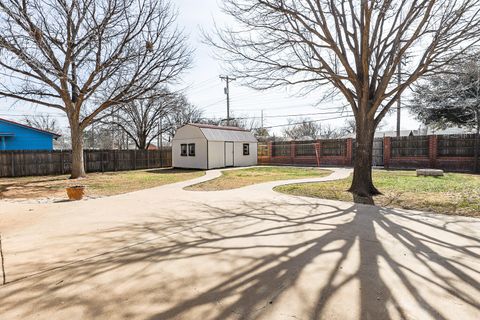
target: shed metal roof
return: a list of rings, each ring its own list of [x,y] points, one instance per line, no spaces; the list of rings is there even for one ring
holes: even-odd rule
[[[220,130],[226,130],[239,131],[243,131],[248,132],[248,130],[239,127],[229,126],[219,126],[207,124],[191,123],[188,125],[194,126],[200,128],[204,128]]]
[[[257,140],[251,132],[241,128],[235,127],[226,127],[209,125],[197,124],[188,124],[190,125],[199,128],[207,140],[212,141],[221,141],[244,142],[257,142]]]
[[[241,141],[248,142],[257,142],[257,140],[251,132],[245,131],[222,130],[218,129],[204,128],[200,128],[207,140],[212,141],[226,141],[243,142]]]

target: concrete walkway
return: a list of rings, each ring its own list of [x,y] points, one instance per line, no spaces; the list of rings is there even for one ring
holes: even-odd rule
[[[347,169],[335,169],[333,174],[323,178],[265,183],[228,191],[208,192],[184,191],[183,187],[219,176],[221,171],[213,170],[197,179],[117,196],[86,201],[46,204],[0,203],[0,225],[7,283],[0,287],[0,319],[331,319],[480,319],[480,220],[374,207],[341,202],[284,195],[271,191],[274,186],[292,182],[323,181],[347,177],[351,171]]]

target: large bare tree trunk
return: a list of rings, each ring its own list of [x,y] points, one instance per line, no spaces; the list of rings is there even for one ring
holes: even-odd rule
[[[81,178],[86,176],[84,165],[83,150],[84,152],[83,145],[83,130],[77,125],[71,125],[72,152],[71,176],[70,178],[73,179]]]
[[[147,144],[147,136],[141,133],[139,134],[138,135],[138,148],[139,150],[143,150],[147,149],[148,145]]]
[[[373,183],[372,174],[372,163],[373,143],[375,128],[374,120],[369,120],[357,121],[357,126],[355,146],[355,155],[353,179],[351,186],[349,190],[352,194],[356,203],[370,204],[374,204],[373,196],[380,194],[380,193]]]

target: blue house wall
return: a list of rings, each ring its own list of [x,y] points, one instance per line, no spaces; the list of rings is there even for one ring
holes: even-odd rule
[[[56,136],[54,134],[32,128],[0,119],[0,150],[53,150],[53,140]]]

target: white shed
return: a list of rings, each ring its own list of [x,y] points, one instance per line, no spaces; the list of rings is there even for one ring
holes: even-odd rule
[[[216,126],[201,124],[188,124],[178,129],[172,141],[172,161],[173,167],[182,168],[207,169],[242,166],[251,166],[257,164],[257,140],[251,132],[237,127]]]

